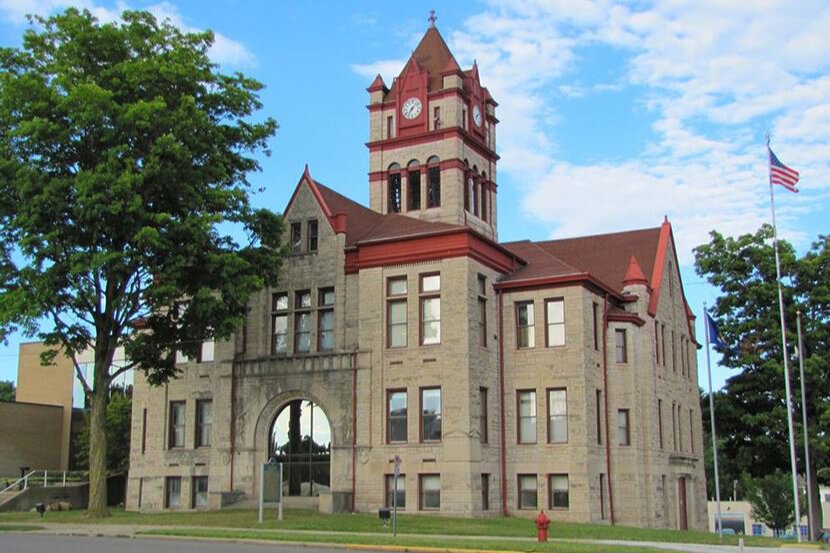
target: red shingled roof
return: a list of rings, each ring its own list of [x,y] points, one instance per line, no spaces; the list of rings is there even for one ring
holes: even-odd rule
[[[425,34],[409,59],[414,60],[419,66],[427,71],[430,75],[428,90],[431,91],[443,89],[443,71],[454,58],[443,38],[435,27],[430,27]],[[390,94],[395,94],[397,90],[397,84],[409,64],[409,61],[404,67],[399,76],[393,83]]]
[[[658,247],[661,228],[655,228],[567,239],[536,242],[523,241],[503,244],[503,246],[528,262],[527,266],[505,277],[502,282],[516,281],[551,276],[563,276],[569,274],[588,273],[617,291],[622,291],[624,278],[632,255],[636,257],[646,275],[652,274]]]

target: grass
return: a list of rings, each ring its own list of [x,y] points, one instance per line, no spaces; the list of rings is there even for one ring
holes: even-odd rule
[[[140,535],[187,537],[197,537],[209,539],[260,540],[311,543],[334,543],[361,546],[397,546],[403,548],[423,547],[438,548],[446,552],[479,551],[483,550],[498,551],[511,551],[551,553],[652,553],[659,550],[648,547],[605,545],[562,542],[550,542],[546,543],[506,541],[497,539],[464,539],[454,540],[449,546],[446,539],[400,536],[394,539],[390,536],[340,535],[289,534],[271,531],[265,532],[257,532],[242,530],[221,530],[199,529],[183,530],[173,529],[141,531]]]
[[[158,527],[181,526],[218,528],[306,530],[324,532],[351,532],[387,534],[391,531],[379,522],[375,513],[324,515],[310,511],[286,510],[284,520],[279,522],[274,511],[270,508],[262,525],[257,524],[257,511],[228,509],[219,511],[188,512],[138,513],[117,509],[112,511],[113,516],[105,519],[85,519],[82,511],[48,512],[44,522],[83,524],[113,524],[142,525]],[[398,525],[399,534],[505,537],[510,538],[520,537],[533,538],[537,534],[532,520],[518,517],[472,519],[404,514],[399,516]],[[549,532],[550,538],[585,540],[614,540],[737,545],[739,536],[725,536],[721,541],[716,534],[705,532],[646,529],[621,526],[552,522]],[[0,523],[35,523],[41,520],[36,513],[0,513]],[[776,547],[783,542],[772,538],[743,536],[747,545]]]
[[[13,532],[30,531],[41,530],[44,528],[41,526],[32,525],[16,524],[0,524],[0,532]]]

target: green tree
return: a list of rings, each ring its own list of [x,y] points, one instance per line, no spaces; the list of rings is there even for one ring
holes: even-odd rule
[[[722,291],[711,311],[726,347],[721,352],[721,365],[737,371],[727,381],[723,391],[715,394],[717,430],[719,441],[719,460],[729,460],[722,464],[722,486],[740,478],[740,471],[760,478],[776,468],[789,473],[790,465],[781,337],[772,228],[766,224],[754,234],[745,234],[733,239],[712,231],[710,242],[695,249],[697,273]],[[800,414],[801,405],[796,348],[796,312],[800,311],[805,315],[802,322],[805,347],[805,371],[806,397],[813,465],[812,478],[816,484],[816,467],[827,467],[830,459],[830,446],[825,438],[830,428],[830,335],[830,238],[821,236],[802,257],[798,257],[790,244],[779,240],[784,289],[784,299],[796,426],[797,450],[803,475],[803,432]],[[814,486],[814,520],[821,520],[816,486]]]
[[[10,381],[0,381],[0,401],[15,401],[15,397],[16,391],[15,387],[14,382]]]
[[[131,427],[131,412],[132,408],[131,391],[118,388],[113,388],[107,407],[106,417],[107,465],[110,473],[117,474],[126,473],[129,468],[129,462]],[[86,423],[82,431],[78,433],[74,447],[75,453],[75,461],[78,467],[89,470],[89,452],[90,434],[89,413],[86,413]]]
[[[754,478],[744,477],[742,481],[747,500],[751,505],[753,518],[762,522],[772,529],[776,536],[780,535],[783,530],[792,525],[795,519],[792,487],[792,481],[789,474],[777,470],[762,477]]]
[[[252,292],[275,283],[283,251],[279,246],[282,221],[278,215],[249,207],[247,173],[260,169],[254,155],[264,150],[277,127],[273,119],[249,120],[261,106],[257,94],[263,85],[241,74],[225,75],[208,59],[213,33],[187,33],[144,12],[123,12],[120,22],[101,24],[88,12],[72,9],[50,18],[33,17],[34,27],[24,32],[22,48],[0,50],[0,336],[16,331],[39,337],[56,349],[42,360],[47,363],[59,349],[75,360],[82,350],[94,350],[94,375],[88,382],[75,362],[90,408],[90,495],[88,515],[108,515],[106,491],[106,416],[110,385],[120,373],[135,368],[155,385],[176,376],[174,349],[194,358],[203,340],[229,337],[242,321]],[[112,371],[111,364],[116,347],[123,346],[130,363]],[[232,236],[245,236],[241,245]]]

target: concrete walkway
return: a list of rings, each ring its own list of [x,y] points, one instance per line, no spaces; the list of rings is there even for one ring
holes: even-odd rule
[[[198,531],[211,530],[218,531],[261,533],[265,534],[276,533],[301,536],[305,535],[341,537],[353,536],[357,537],[372,536],[377,537],[379,533],[367,532],[353,532],[250,528],[228,527],[162,526],[142,525],[49,523],[45,520],[31,523],[44,527],[38,533],[57,535],[115,537],[132,538],[138,537],[147,538],[166,538],[162,536],[148,536],[140,533],[152,530],[189,530]],[[740,553],[738,546],[702,544],[611,540],[554,539],[550,542],[598,544],[638,547],[646,547],[670,551],[693,553]],[[498,540],[504,542],[526,543],[535,541],[535,538],[526,537],[466,536],[453,535],[415,534],[398,533],[402,537],[411,537],[432,538],[444,540]],[[744,546],[743,553],[802,553],[819,548],[814,544],[799,546],[793,544],[792,546],[770,547]],[[263,536],[263,540],[252,539],[234,540],[244,542],[269,540]],[[390,544],[389,550],[400,551],[400,547]],[[370,546],[374,550],[383,550],[385,546]],[[419,552],[431,549],[418,547]],[[433,551],[446,551],[446,547]],[[330,544],[335,548],[339,544]],[[346,547],[345,543],[339,546]],[[192,539],[184,537],[179,539]],[[191,538],[197,540],[201,538]]]

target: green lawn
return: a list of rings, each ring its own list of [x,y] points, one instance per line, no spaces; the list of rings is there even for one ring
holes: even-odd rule
[[[84,519],[82,511],[48,512],[44,521],[53,523],[133,524],[159,527],[172,526],[279,529],[323,531],[390,533],[389,529],[382,525],[374,513],[323,515],[312,511],[286,510],[283,522],[277,521],[274,509],[268,510],[264,524],[257,524],[257,511],[228,509],[220,511],[194,512],[171,512],[144,514],[113,510],[113,516],[106,519]],[[473,519],[404,514],[399,516],[398,534],[412,534],[507,537],[535,537],[536,531],[532,520],[518,517]],[[717,535],[705,532],[644,529],[622,526],[553,522],[549,532],[550,538],[650,541],[738,545],[738,536],[725,536],[721,542]],[[0,513],[0,523],[40,522],[41,518],[35,513]],[[781,541],[768,538],[745,536],[746,545],[778,546]]]
[[[395,539],[390,536],[343,535],[321,535],[289,534],[269,531],[265,532],[254,532],[250,530],[221,530],[199,529],[181,530],[173,529],[141,531],[141,535],[193,537],[240,540],[254,539],[259,540],[311,543],[333,543],[363,546],[395,545],[402,548],[423,547],[439,548],[446,553],[462,552],[466,550],[491,551],[511,551],[551,553],[656,553],[660,550],[648,547],[603,545],[561,542],[550,542],[543,544],[531,542],[504,541],[497,538],[489,539],[454,539],[450,544],[446,539],[399,536]]]

